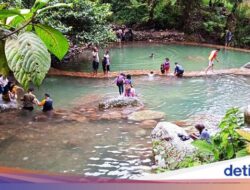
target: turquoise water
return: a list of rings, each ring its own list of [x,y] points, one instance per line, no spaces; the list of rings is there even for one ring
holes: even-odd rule
[[[90,121],[82,123],[74,122],[35,122],[31,119],[25,117],[24,121],[12,117],[8,124],[2,124],[0,119],[0,165],[3,166],[23,168],[81,175],[117,178],[129,178],[140,175],[148,170],[152,164],[152,148],[150,134],[152,129],[144,129],[137,123],[129,122],[125,120],[117,121]],[[147,76],[137,77],[132,78],[138,96],[145,104],[146,108],[159,111],[166,112],[166,121],[173,121],[186,119],[194,115],[200,114],[223,115],[228,108],[235,106],[244,106],[250,104],[250,78],[241,76],[227,75],[223,76],[214,76],[206,78],[199,78],[181,79],[162,77],[157,77],[153,80],[149,80]],[[80,104],[88,103],[94,101],[91,106],[97,106],[96,100],[103,97],[118,96],[118,88],[112,83],[113,79],[88,79],[56,77],[46,79],[41,87],[35,92],[40,100],[45,92],[49,92],[55,103],[54,108],[59,109],[64,108],[71,109]]]
[[[134,77],[133,82],[137,93],[139,97],[150,109],[162,111],[166,113],[167,117],[170,121],[186,119],[192,115],[199,113],[216,114],[223,115],[226,109],[235,106],[243,106],[246,104],[250,103],[250,97],[248,96],[250,92],[250,78],[241,76],[227,75],[222,76],[216,76],[204,78],[199,78],[181,79],[162,77],[156,77],[153,81],[149,80],[147,76],[141,77]],[[118,96],[118,89],[113,83],[112,85],[113,79],[90,79],[68,78],[52,78],[47,78],[42,86],[37,93],[42,97],[42,94],[46,92],[50,93],[55,102],[55,107],[63,107],[70,108],[79,103],[91,101],[95,98],[109,96]]]
[[[207,67],[208,63],[208,57],[213,48],[194,46],[181,45],[177,45],[169,44],[169,45],[149,43],[133,43],[131,44],[121,45],[115,48],[111,48],[110,52],[111,60],[111,70],[114,71],[137,70],[158,70],[166,57],[170,58],[171,65],[172,71],[173,69],[175,61],[179,63],[184,67],[186,71],[192,71],[203,70]],[[215,62],[215,69],[237,68],[242,66],[246,63],[250,61],[250,53],[228,50],[221,50],[218,56],[220,63]],[[91,60],[82,62],[62,66],[66,69],[78,71],[91,71]],[[154,53],[155,57],[153,58],[149,58],[150,53]],[[103,55],[103,51],[100,51],[99,55],[101,60]],[[101,73],[101,64],[99,70]]]

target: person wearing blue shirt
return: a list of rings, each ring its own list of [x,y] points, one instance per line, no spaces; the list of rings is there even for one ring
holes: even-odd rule
[[[182,77],[184,72],[184,71],[183,67],[176,62],[175,64],[175,68],[174,75],[178,77]]]
[[[206,140],[204,141],[210,142],[210,135],[209,133],[203,124],[199,124],[195,125],[195,128],[198,130],[199,134],[191,134],[190,137],[195,140],[197,139],[202,140]]]

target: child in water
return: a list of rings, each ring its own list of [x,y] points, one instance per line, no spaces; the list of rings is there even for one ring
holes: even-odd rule
[[[155,75],[153,71],[150,71],[150,73],[148,73],[149,80],[153,80],[154,79],[154,75]]]

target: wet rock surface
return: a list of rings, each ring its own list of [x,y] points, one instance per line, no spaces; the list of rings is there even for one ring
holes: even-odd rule
[[[176,168],[178,163],[183,160],[186,156],[189,156],[195,153],[196,150],[191,143],[193,139],[185,140],[187,141],[182,141],[178,135],[180,134],[183,135],[188,136],[188,135],[184,129],[172,123],[168,122],[159,122],[156,127],[155,127],[151,133],[151,137],[153,142],[153,151],[156,164],[157,167],[162,167],[170,169],[174,169]]]
[[[143,111],[138,111],[133,113],[128,116],[128,119],[134,121],[139,121],[150,120],[154,120],[161,119],[165,117],[165,113],[163,112],[148,110],[141,110]]]
[[[116,108],[120,108],[130,106],[136,107],[141,106],[143,105],[141,101],[137,98],[133,97],[119,97],[115,98],[109,98],[105,100],[100,102],[99,105],[99,109],[105,109]]]

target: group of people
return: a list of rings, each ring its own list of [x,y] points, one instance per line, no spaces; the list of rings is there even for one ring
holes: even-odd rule
[[[165,60],[163,64],[162,63],[160,69],[162,74],[168,74],[170,71],[170,62],[169,58],[165,58]],[[182,77],[184,73],[184,71],[183,67],[176,62],[175,63],[174,75],[177,77]]]
[[[97,47],[93,47],[92,54],[92,60],[93,58],[92,64],[93,72],[93,76],[97,76],[98,71],[99,67],[99,52]],[[108,75],[110,71],[110,61],[109,50],[106,50],[102,60],[102,66],[103,72],[105,76],[109,76]]]
[[[132,78],[130,74],[126,75],[124,73],[120,73],[115,79],[113,82],[114,83],[117,85],[119,92],[119,94],[124,96],[127,97],[134,97],[136,96],[134,87],[133,86],[132,82]]]
[[[23,105],[22,108],[24,110],[33,111],[34,109],[34,105],[36,105],[42,107],[43,107],[42,110],[44,112],[48,112],[53,110],[53,101],[48,93],[45,93],[44,98],[41,102],[37,99],[35,95],[33,94],[34,90],[33,88],[29,88],[27,92],[28,93],[25,93],[23,97],[20,98],[20,101],[21,99]],[[0,77],[0,93],[2,97],[3,102],[7,103],[12,102],[16,102],[18,94],[17,93],[17,89],[19,88],[21,88],[16,85],[15,81],[9,81],[7,77],[2,75]]]

